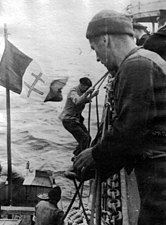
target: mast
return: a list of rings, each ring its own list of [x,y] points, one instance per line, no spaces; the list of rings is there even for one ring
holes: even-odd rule
[[[7,121],[7,155],[8,171],[8,200],[10,205],[12,205],[12,165],[11,148],[11,121],[10,104],[10,91],[7,87],[8,87],[9,79],[7,72],[6,74],[6,83],[7,81],[6,89],[6,105]],[[7,26],[8,25],[4,24],[4,31],[5,47],[6,47],[8,35],[7,30]]]

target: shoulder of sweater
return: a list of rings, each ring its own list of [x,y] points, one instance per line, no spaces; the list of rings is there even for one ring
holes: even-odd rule
[[[144,48],[140,48],[140,49],[131,55],[125,60],[124,65],[133,62],[131,61],[136,62],[140,62],[140,60],[144,61],[144,63],[152,63],[157,65],[163,72],[164,73],[166,74],[166,61],[156,53],[145,49]]]
[[[165,60],[164,60],[156,53],[152,51],[147,50],[143,48],[140,48],[140,49],[129,56],[125,61],[126,63],[128,60],[137,59],[141,59],[141,57],[143,61],[144,60],[146,59],[154,62],[158,61],[163,63],[161,64],[166,64]]]
[[[69,98],[72,92],[78,93],[78,87],[76,86],[74,87],[72,87],[69,91],[67,95]]]

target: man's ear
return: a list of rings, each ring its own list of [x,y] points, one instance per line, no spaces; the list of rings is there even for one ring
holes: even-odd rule
[[[103,40],[106,46],[108,46],[110,41],[109,39],[109,35],[107,34],[105,35],[103,35]]]

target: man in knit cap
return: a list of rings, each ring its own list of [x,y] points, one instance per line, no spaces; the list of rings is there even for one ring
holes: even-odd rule
[[[88,39],[91,47],[96,53],[97,60],[104,64],[109,71],[117,71],[114,82],[114,106],[116,115],[113,119],[111,130],[107,131],[102,141],[80,153],[74,160],[74,168],[79,171],[94,167],[101,171],[102,178],[118,172],[124,167],[130,172],[133,167],[135,170],[141,202],[138,225],[165,225],[166,217],[166,147],[166,63],[159,55],[154,52],[146,50],[141,47],[137,47],[134,41],[133,34],[133,29],[131,19],[127,16],[112,10],[105,10],[98,13],[93,17],[88,26],[86,36]]]

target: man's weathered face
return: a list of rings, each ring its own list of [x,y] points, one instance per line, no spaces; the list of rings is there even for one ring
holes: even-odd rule
[[[85,93],[89,88],[89,86],[81,84],[80,85],[80,89],[82,93]]]
[[[107,51],[106,46],[103,40],[103,39],[102,35],[101,37],[97,37],[90,40],[90,43],[91,49],[95,51],[96,53],[96,58],[99,63],[99,61],[106,66],[107,58]]]
[[[101,37],[94,38],[89,41],[90,43],[91,48],[96,52],[96,57],[97,61],[102,63],[107,69],[111,71],[111,69],[112,71],[114,66],[113,63],[114,65],[114,61],[111,51],[111,47],[109,43],[108,45],[108,39],[106,42],[105,37],[106,36],[99,36]]]

